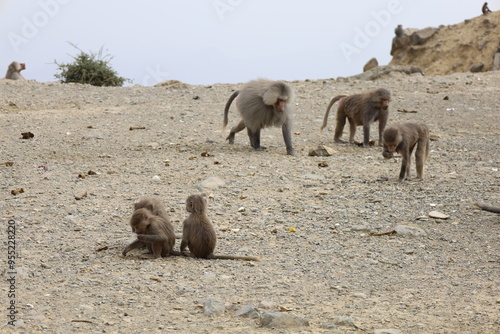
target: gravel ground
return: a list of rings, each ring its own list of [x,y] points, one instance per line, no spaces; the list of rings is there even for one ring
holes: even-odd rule
[[[31,333],[309,333],[370,333],[383,328],[398,333],[496,333],[500,332],[499,255],[499,215],[478,210],[472,203],[479,200],[500,206],[500,99],[500,72],[454,74],[442,77],[394,76],[375,82],[339,78],[291,82],[297,94],[293,141],[298,156],[287,156],[279,128],[264,129],[262,143],[268,151],[251,151],[245,131],[237,134],[234,146],[224,141],[229,129],[222,130],[223,107],[231,92],[242,85],[219,84],[178,89],[154,87],[99,88],[90,86],[0,80],[1,162],[13,162],[12,166],[0,165],[4,261],[7,257],[7,222],[16,226],[15,299],[9,298],[9,268],[3,271],[2,295],[5,325],[8,303],[16,301],[16,326],[0,326],[0,332]],[[333,143],[334,114],[330,116],[328,131],[319,131],[327,104],[334,95],[358,93],[381,86],[393,92],[389,122],[426,122],[434,139],[422,181],[397,182],[401,159],[383,160],[380,147],[361,148],[353,145]],[[134,238],[128,225],[133,203],[143,196],[157,196],[167,205],[176,231],[181,232],[186,196],[203,192],[208,195],[208,211],[218,234],[217,254],[260,256],[261,262],[195,259],[182,257],[142,260],[138,250],[123,258],[120,251]],[[253,304],[260,315],[271,312],[305,318],[309,325],[292,324],[284,328],[264,327],[258,318],[243,318],[234,312]],[[211,299],[222,301],[226,311],[207,316],[204,304]],[[310,157],[308,151],[320,145],[328,145],[336,152],[330,157]],[[429,218],[431,210],[449,215],[448,219]],[[228,126],[238,123],[238,113],[232,108]],[[34,138],[21,140],[21,132],[33,132]],[[21,188],[25,191],[13,196],[10,191]],[[395,231],[399,232],[378,236],[370,234]],[[376,138],[376,126],[372,128],[372,138]]]

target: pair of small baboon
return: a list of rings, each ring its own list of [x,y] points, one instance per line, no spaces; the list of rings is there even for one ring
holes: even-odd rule
[[[190,195],[186,201],[186,211],[191,214],[183,221],[183,228],[182,239],[179,251],[174,250],[176,236],[167,211],[162,203],[157,198],[145,198],[134,204],[134,211],[130,219],[130,225],[133,231],[137,236],[136,240],[123,249],[122,253],[124,257],[131,250],[142,247],[146,247],[148,251],[147,257],[157,258],[173,255],[184,255],[194,257],[210,259],[236,259],[252,261],[259,261],[257,257],[245,256],[217,255],[213,254],[216,244],[216,235],[215,230],[211,222],[206,213],[207,205],[205,198],[200,195]],[[189,254],[184,251],[187,246],[189,250]]]
[[[380,88],[363,94],[347,95],[338,95],[331,100],[326,111],[321,129],[326,127],[329,113],[332,106],[338,101],[338,105],[336,118],[337,122],[334,137],[335,142],[345,142],[341,138],[347,119],[350,127],[349,143],[355,143],[354,138],[357,126],[363,125],[363,147],[369,147],[370,126],[374,121],[379,121],[379,145],[384,147],[383,157],[390,159],[395,151],[403,156],[399,180],[402,181],[409,178],[411,155],[416,146],[417,179],[423,179],[423,166],[428,156],[429,148],[429,129],[424,123],[415,123],[395,124],[385,129],[389,113],[388,109],[392,94],[386,89]],[[290,85],[282,81],[272,81],[260,79],[249,82],[240,90],[233,93],[226,104],[224,112],[224,127],[228,121],[228,112],[232,101],[236,99],[236,106],[241,115],[242,119],[236,126],[232,128],[227,138],[230,144],[234,143],[235,134],[246,127],[251,145],[256,151],[266,149],[260,145],[260,132],[262,128],[273,126],[281,126],[288,155],[295,155],[291,140],[291,132],[294,96],[294,92]]]

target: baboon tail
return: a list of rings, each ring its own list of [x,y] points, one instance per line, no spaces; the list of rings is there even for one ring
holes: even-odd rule
[[[488,205],[484,203],[473,203],[477,206],[483,210],[488,211],[494,213],[500,214],[500,207],[496,207]]]
[[[337,95],[339,96],[335,96],[330,102],[325,113],[323,123],[320,130],[322,131],[327,125],[328,118],[330,110],[334,103],[341,99],[342,98],[347,96],[345,95]]]
[[[223,255],[217,255],[213,254],[211,258],[214,259],[223,259],[236,260],[255,261],[259,261],[261,260],[257,257],[249,256],[241,256]]]
[[[237,90],[231,95],[227,102],[224,110],[224,114],[223,127],[225,128],[228,122],[228,114],[230,106],[232,102],[237,96],[239,94],[239,90]]]

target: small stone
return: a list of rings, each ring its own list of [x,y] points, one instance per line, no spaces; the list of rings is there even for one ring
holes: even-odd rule
[[[225,185],[226,182],[223,180],[217,177],[209,177],[206,179],[201,181],[198,185],[199,188],[204,189],[214,189]]]
[[[374,334],[402,334],[402,331],[401,331],[397,329],[376,329],[375,331],[374,329]]]
[[[353,327],[355,326],[354,321],[354,319],[350,317],[339,316],[335,316],[333,319],[333,323],[338,326],[349,326]]]
[[[352,294],[353,297],[365,299],[367,298],[367,295],[363,293],[359,292],[356,292]]]
[[[351,227],[352,231],[356,231],[361,232],[359,231],[365,232],[369,231],[369,227],[368,227],[365,225],[354,225]]]
[[[426,236],[427,234],[424,230],[416,226],[399,224],[401,225],[396,225],[394,229],[395,230],[397,234],[401,235],[410,236],[415,236],[413,237],[420,236]]]
[[[450,216],[437,211],[432,211],[428,213],[429,217],[439,219],[448,219]]]
[[[484,63],[480,62],[481,63],[474,64],[472,67],[471,65],[470,72],[474,73],[481,72],[482,72],[484,68]]]
[[[332,148],[327,146],[321,145],[320,144],[317,148],[309,150],[309,156],[330,156],[334,154],[335,152],[336,151]]]

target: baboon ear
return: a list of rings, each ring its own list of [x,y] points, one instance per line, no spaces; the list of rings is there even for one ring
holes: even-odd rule
[[[149,215],[146,213],[143,214],[143,219],[146,220],[150,219],[149,218]]]

